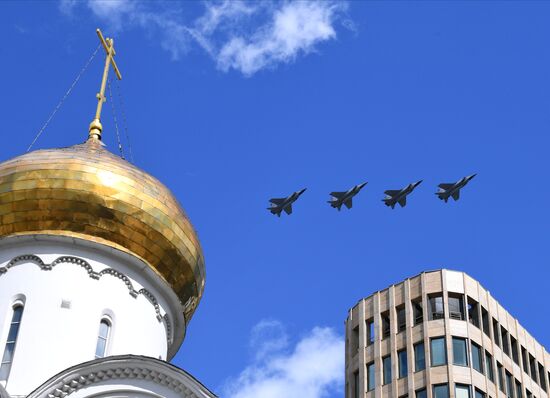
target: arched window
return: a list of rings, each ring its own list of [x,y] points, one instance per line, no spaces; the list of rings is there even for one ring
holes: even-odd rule
[[[96,348],[95,358],[101,358],[105,357],[108,341],[111,329],[111,324],[109,320],[105,318],[103,318],[100,323],[99,331]]]
[[[18,303],[13,306],[13,313],[8,334],[8,336],[4,352],[2,358],[0,366],[0,381],[6,381],[8,378],[13,360],[15,348],[22,317],[24,306],[20,303]]]

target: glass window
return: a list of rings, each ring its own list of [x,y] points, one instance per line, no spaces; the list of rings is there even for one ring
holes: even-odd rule
[[[498,375],[499,387],[502,392],[505,392],[504,373],[503,366],[499,363],[497,361],[497,371]]]
[[[528,357],[526,349],[522,346],[521,349],[522,357],[523,369],[525,373],[529,374],[529,370]]]
[[[13,312],[5,348],[0,365],[0,381],[7,381],[10,372],[16,346],[17,339],[20,327],[23,311],[23,304],[16,304],[13,308]]]
[[[510,356],[510,349],[508,336],[508,332],[502,326],[501,328],[501,333],[502,347],[503,351],[506,355]]]
[[[516,392],[516,398],[523,398],[522,390],[522,386],[520,382],[517,380],[515,380]]]
[[[470,398],[470,387],[469,385],[455,384],[455,398]]]
[[[429,297],[430,313],[430,320],[441,319],[445,318],[444,317],[444,309],[443,296],[439,294],[437,295],[430,295]]]
[[[483,373],[483,365],[481,349],[478,345],[472,342],[471,343],[472,367],[476,370],[481,373]]]
[[[468,366],[468,359],[467,352],[466,339],[454,337],[452,338],[453,350],[453,364],[460,366]]]
[[[531,355],[529,353],[530,365],[530,373],[532,380],[538,383],[537,372],[537,368],[535,358]]]
[[[111,327],[111,325],[107,319],[102,319],[100,323],[99,333],[98,336],[96,348],[95,358],[103,358],[105,355]]]
[[[475,389],[475,398],[486,398],[486,394],[482,391],[478,389]]]
[[[391,383],[392,374],[391,363],[391,356],[387,356],[383,358],[383,385]]]
[[[423,322],[423,313],[422,300],[423,299],[419,298],[417,299],[412,301],[414,324],[415,325],[419,324]]]
[[[464,315],[464,311],[463,296],[456,294],[449,294],[448,298],[449,312],[449,317],[452,319],[463,320],[465,319]]]
[[[469,297],[468,298],[468,318],[470,322],[471,323],[475,326],[478,327],[480,326],[479,317],[479,305],[476,301]]]
[[[447,364],[445,337],[440,337],[438,338],[431,338],[431,366],[438,366]]]
[[[508,372],[506,370],[506,393],[509,398],[514,398],[514,387],[512,381],[512,375]]]
[[[427,398],[427,393],[426,389],[420,389],[416,391],[416,398]]]
[[[539,363],[538,366],[539,369],[540,385],[543,390],[546,391],[547,387],[546,388],[545,371],[543,365]]]
[[[375,366],[374,362],[367,365],[367,390],[370,391],[374,390],[375,386]]]
[[[492,382],[494,383],[494,379],[493,362],[492,356],[486,351],[485,354],[485,366],[487,373],[488,379]]]
[[[417,372],[425,369],[426,366],[425,361],[425,353],[424,344],[425,343],[421,342],[414,345],[415,365],[415,371]]]
[[[484,333],[489,337],[490,337],[490,327],[489,316],[488,312],[485,308],[481,307],[482,315],[482,324]]]
[[[493,320],[493,335],[494,341],[497,346],[501,347],[499,329],[500,329],[499,326],[498,322],[494,319]]]
[[[433,388],[433,398],[449,398],[449,395],[448,384],[440,384],[438,385],[434,385]]]
[[[396,309],[396,316],[398,328],[398,333],[405,330],[406,328],[406,314],[404,305],[397,308]]]
[[[386,312],[382,314],[381,313],[382,325],[382,338],[384,338],[389,337],[391,332],[390,325],[390,319],[389,314],[390,313]]]
[[[526,390],[526,396],[527,398],[531,398],[533,397],[531,392],[528,390]]]
[[[519,354],[518,350],[517,341],[514,337],[510,336],[511,347],[512,357],[513,361],[518,365],[519,365]]]
[[[366,321],[367,337],[367,345],[370,345],[374,343],[374,320],[372,319]]]
[[[398,358],[399,378],[402,378],[407,376],[408,372],[407,355],[407,351],[406,350],[402,350],[397,353]]]

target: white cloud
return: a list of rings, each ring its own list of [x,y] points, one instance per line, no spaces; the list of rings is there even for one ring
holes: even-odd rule
[[[344,374],[344,340],[329,328],[316,327],[298,341],[293,348],[289,347],[288,338],[284,330],[283,325],[276,321],[262,321],[252,330],[251,347],[254,352],[254,361],[235,378],[229,381],[224,389],[224,396],[231,398],[320,398],[327,397],[331,392],[342,393]]]
[[[336,34],[333,25],[336,12],[340,10],[341,6],[327,2],[294,2],[285,4],[281,8],[274,11],[272,21],[259,29],[250,37],[233,37],[219,50],[218,65],[223,71],[232,68],[242,71],[245,75],[250,75],[267,66],[271,66],[280,62],[291,62],[301,53],[306,54],[314,50],[316,44],[320,42],[335,38]]]
[[[193,42],[197,44],[211,56],[220,70],[227,71],[233,69],[249,76],[264,68],[274,68],[277,64],[293,62],[298,56],[314,52],[320,43],[337,38],[335,24],[339,21],[344,28],[351,23],[349,19],[342,18],[347,10],[347,3],[330,0],[308,1],[280,1],[248,2],[237,0],[210,1],[203,3],[204,12],[192,21],[184,21],[182,12],[171,2],[139,2],[128,0],[88,0],[85,4],[95,17],[107,24],[111,30],[117,31],[123,29],[137,27],[147,30],[151,34],[160,35],[161,46],[177,59],[189,51]],[[81,3],[74,0],[60,0],[59,7],[64,15],[73,15]]]

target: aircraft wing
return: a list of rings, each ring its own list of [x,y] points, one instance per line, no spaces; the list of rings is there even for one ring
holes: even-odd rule
[[[285,207],[284,210],[288,215],[292,214],[292,205],[289,205]]]
[[[401,207],[405,207],[406,203],[406,196],[404,196],[397,202],[399,203]]]
[[[352,199],[350,198],[344,202],[344,205],[349,209],[353,208],[352,207]]]
[[[335,198],[339,199],[343,197],[348,192],[332,192],[329,194]]]
[[[448,190],[454,186],[456,184],[452,183],[441,183],[443,184],[439,184],[438,187],[444,189],[444,190]]]
[[[457,201],[459,199],[460,195],[460,191],[458,190],[457,190],[451,195],[454,200]]]
[[[279,205],[283,203],[286,199],[284,198],[273,198],[268,200],[270,201],[268,202],[275,204],[275,205]]]
[[[402,191],[400,190],[388,190],[384,191],[385,194],[390,196],[393,197],[400,193]]]

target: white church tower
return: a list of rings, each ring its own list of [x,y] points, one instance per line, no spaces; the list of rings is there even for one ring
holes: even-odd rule
[[[153,177],[105,149],[102,143],[100,117],[108,71],[111,64],[120,79],[120,74],[113,58],[115,53],[112,39],[106,39],[97,31],[107,55],[96,116],[90,126],[89,137],[85,143],[65,148],[33,151],[0,164],[0,398],[106,397],[129,398],[162,397],[216,397],[188,373],[168,363],[182,344],[187,326],[203,294],[205,277],[204,261],[197,235],[184,211],[167,188]]]

